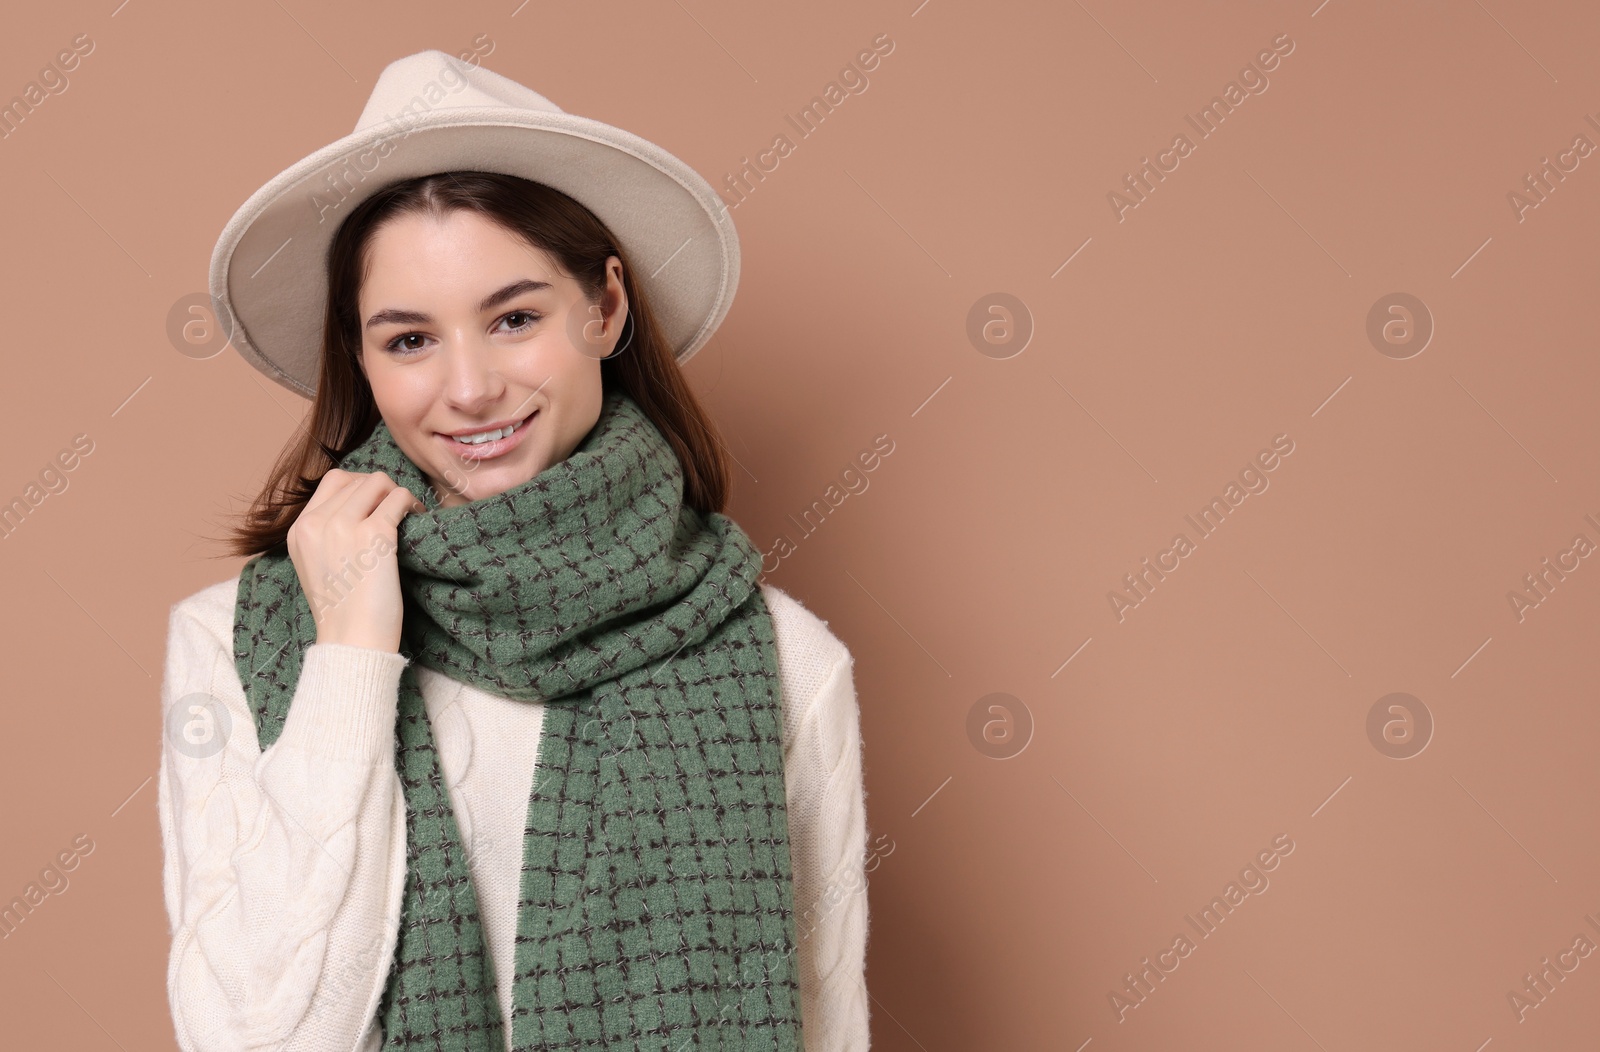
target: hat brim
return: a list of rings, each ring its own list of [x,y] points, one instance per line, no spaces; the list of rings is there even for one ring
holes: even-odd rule
[[[679,363],[685,362],[707,341],[729,311],[740,272],[739,242],[726,205],[699,173],[648,140],[595,120],[564,113],[477,106],[437,111],[404,128],[396,122],[346,136],[302,159],[257,190],[228,221],[213,251],[209,275],[210,292],[231,331],[233,345],[252,365],[295,393],[313,398],[318,379],[327,289],[326,255],[337,227],[350,210],[384,186],[402,179],[443,171],[474,170],[514,175],[552,186],[587,207],[611,230],[630,260]]]

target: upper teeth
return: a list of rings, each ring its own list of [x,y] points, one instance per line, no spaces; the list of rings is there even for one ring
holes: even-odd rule
[[[500,429],[459,436],[454,436],[456,441],[468,444],[479,444],[508,436],[524,423],[520,421],[517,423]]]

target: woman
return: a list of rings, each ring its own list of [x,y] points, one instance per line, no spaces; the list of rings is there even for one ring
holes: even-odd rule
[[[431,50],[393,62],[379,79],[356,131],[269,181],[228,223],[212,261],[213,294],[242,355],[277,381],[313,399],[306,429],[285,451],[233,541],[244,571],[174,605],[169,626],[160,799],[172,947],[167,984],[183,1049],[837,1049],[867,1048],[865,832],[858,719],[848,650],[813,613],[759,578],[762,554],[723,512],[727,460],[678,368],[724,317],[737,279],[737,240],[712,190],[681,161],[628,133],[564,113],[525,87]]]

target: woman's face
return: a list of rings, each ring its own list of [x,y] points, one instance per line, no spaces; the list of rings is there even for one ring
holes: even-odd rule
[[[560,271],[552,257],[490,220],[470,211],[452,210],[442,218],[407,213],[386,222],[374,232],[358,305],[362,328],[360,361],[380,413],[401,450],[426,474],[443,508],[463,504],[508,490],[567,458],[597,422],[602,405],[601,360],[615,348],[627,307],[619,257],[608,258],[606,289],[598,305],[590,305],[574,279]],[[510,435],[475,444],[450,436],[471,436],[514,423]]]

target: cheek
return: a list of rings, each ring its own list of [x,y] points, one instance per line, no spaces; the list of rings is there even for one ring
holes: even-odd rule
[[[379,384],[373,384],[374,399],[379,413],[402,450],[414,459],[419,455],[431,455],[429,448],[432,443],[432,432],[425,425],[428,403],[412,396],[404,390],[386,390]]]
[[[368,360],[367,379],[381,414],[387,419],[403,422],[417,422],[425,416],[433,396],[424,370],[398,368],[396,364],[373,357]]]

